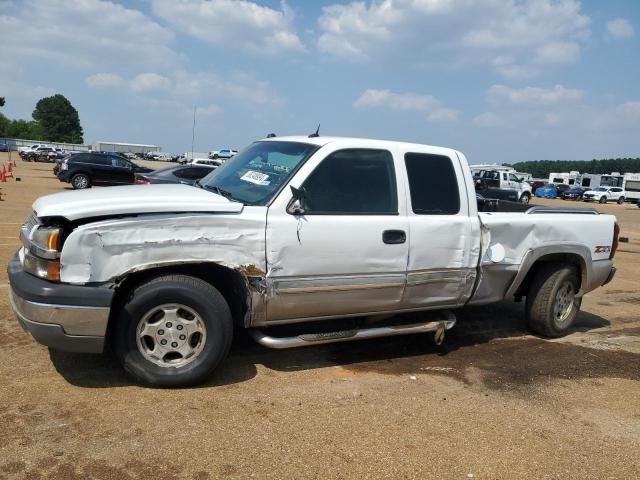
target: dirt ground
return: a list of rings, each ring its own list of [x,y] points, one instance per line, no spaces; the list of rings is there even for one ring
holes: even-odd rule
[[[205,386],[186,390],[155,390],[134,386],[109,355],[83,355],[52,351],[38,344],[22,331],[8,307],[4,267],[0,276],[0,479],[150,479],[279,478],[628,479],[640,477],[640,210],[634,204],[596,206],[600,211],[615,214],[629,243],[622,243],[615,260],[618,272],[613,282],[586,296],[574,333],[553,342],[529,335],[523,326],[523,305],[511,302],[460,311],[459,322],[440,348],[433,345],[429,336],[402,337],[284,351],[267,350],[244,337],[236,338],[231,355]],[[17,161],[13,179],[0,184],[0,257],[5,265],[19,245],[18,230],[37,196],[64,190],[47,165]]]

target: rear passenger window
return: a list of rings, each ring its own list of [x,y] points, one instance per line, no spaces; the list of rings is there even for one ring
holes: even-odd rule
[[[110,158],[103,155],[99,155],[93,154],[92,153],[90,162],[93,164],[100,165],[107,165],[111,166],[112,162]]]
[[[458,180],[450,158],[446,156],[430,154],[412,153],[406,153],[405,160],[409,182],[412,207],[414,213],[426,215],[450,215],[457,214],[460,210],[460,197],[458,187]]]
[[[393,158],[389,151],[366,149],[347,149],[332,153],[320,163],[307,179],[303,186],[306,191],[305,200],[305,214],[340,214],[344,215],[387,214],[397,214],[397,197]]]

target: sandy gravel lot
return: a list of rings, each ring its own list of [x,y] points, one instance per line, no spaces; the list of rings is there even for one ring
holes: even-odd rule
[[[640,211],[636,206],[609,204],[597,208],[616,215],[630,243],[623,243],[615,259],[619,271],[613,282],[586,297],[574,334],[552,342],[529,335],[523,325],[522,304],[506,302],[487,308],[466,309],[459,314],[459,323],[441,347],[435,347],[427,335],[284,351],[272,351],[258,346],[245,337],[236,337],[230,357],[204,387],[187,390],[152,390],[133,385],[109,355],[97,356],[48,351],[21,330],[8,307],[4,266],[0,273],[0,479],[150,479],[279,478],[628,479],[640,477]],[[51,165],[18,162],[14,178],[0,185],[4,201],[0,202],[0,257],[5,265],[18,246],[18,229],[29,213],[31,203],[39,196],[66,188],[52,176]]]

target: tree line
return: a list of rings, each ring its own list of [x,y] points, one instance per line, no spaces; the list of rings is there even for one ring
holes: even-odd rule
[[[60,93],[52,96],[43,98],[38,101],[32,114],[32,120],[16,119],[10,119],[0,112],[0,137],[15,138],[20,138],[53,142],[74,143],[83,143],[83,132],[78,113],[69,100]],[[0,107],[4,106],[6,101],[4,97],[0,97]]]
[[[577,160],[542,160],[519,162],[512,164],[504,164],[515,168],[517,172],[530,173],[536,178],[547,178],[551,172],[562,172],[577,171],[581,173],[602,174],[608,174],[612,172],[627,173],[633,173],[640,172],[640,158],[614,158],[609,159]]]

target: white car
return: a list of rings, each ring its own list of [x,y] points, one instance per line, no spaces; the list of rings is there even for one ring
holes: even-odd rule
[[[209,152],[209,158],[214,159],[222,158],[223,159],[228,159],[232,157],[238,153],[238,151],[233,149],[225,148],[226,149],[221,149],[217,151],[213,151]]]
[[[586,191],[583,195],[583,200],[587,202],[592,201],[596,201],[600,203],[607,203],[607,201],[617,201],[618,204],[622,204],[625,199],[625,192],[623,188],[619,187],[612,187],[600,186],[593,190]]]
[[[432,332],[438,344],[455,324],[453,309],[526,297],[524,312],[530,329],[546,337],[558,337],[570,332],[584,294],[610,282],[616,272],[613,263],[620,231],[614,216],[586,209],[521,206],[520,212],[500,212],[497,201],[482,202],[473,191],[473,179],[464,154],[448,148],[378,140],[304,136],[267,139],[254,143],[222,168],[201,180],[196,187],[177,184],[118,187],[59,193],[39,198],[21,231],[22,247],[10,261],[8,295],[19,322],[38,341],[55,349],[98,353],[109,343],[126,371],[143,384],[159,386],[188,386],[205,380],[228,353],[235,330],[243,328],[263,347],[285,348],[379,337]],[[389,314],[424,311],[420,317],[387,319]],[[347,323],[344,317],[363,317],[358,323]],[[291,324],[286,332],[276,326]]]
[[[221,160],[215,159],[210,159],[196,158],[191,161],[187,162],[188,164],[193,165],[204,165],[219,166],[222,164]]]

